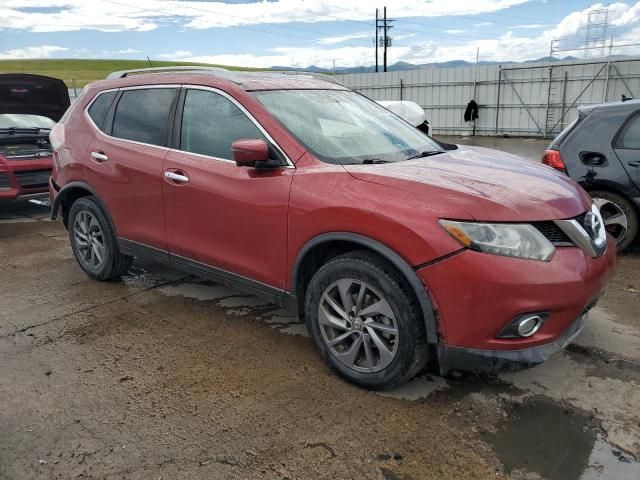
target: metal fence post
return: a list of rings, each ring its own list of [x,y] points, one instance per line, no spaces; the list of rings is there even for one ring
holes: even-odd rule
[[[561,111],[560,124],[560,128],[563,129],[564,125],[564,119],[566,112],[566,95],[568,79],[568,72],[566,69],[564,73],[563,87],[562,100]]]
[[[502,71],[502,67],[498,65],[498,71],[499,75],[498,75],[497,98],[496,107],[495,126],[495,130],[494,135],[498,135],[499,116],[500,108],[500,99],[501,85]]]
[[[400,82],[400,101],[404,100],[403,99],[403,89],[404,83],[403,85],[403,80],[401,77]]]
[[[549,76],[547,96],[547,101],[545,113],[545,118],[544,137],[547,137],[549,132],[549,117],[551,101],[551,96],[553,77],[552,79],[553,72],[553,68],[550,63],[549,68]]]

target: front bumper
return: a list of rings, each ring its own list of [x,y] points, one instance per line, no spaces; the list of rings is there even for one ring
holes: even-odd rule
[[[48,179],[51,173],[52,167],[52,157],[37,158],[28,160],[13,161],[0,157],[0,202],[9,202],[24,197],[32,198],[48,194]]]
[[[565,333],[548,343],[529,348],[514,350],[487,350],[448,346],[443,344],[439,348],[439,361],[440,373],[444,375],[448,372],[455,370],[463,370],[481,372],[492,372],[492,373],[518,370],[534,366],[544,362],[553,355],[562,350],[579,335],[589,314],[585,312],[574,321]]]
[[[610,240],[607,250],[602,257],[592,258],[576,247],[559,247],[551,261],[547,262],[509,258],[466,250],[422,269],[417,272],[428,291],[437,312],[441,368],[476,369],[478,359],[488,359],[488,363],[496,365],[511,362],[530,365],[540,363],[567,344],[575,334],[574,328],[587,309],[595,303],[613,274],[616,263],[616,247]],[[516,316],[544,311],[547,315],[543,325],[534,335],[526,338],[497,338],[500,333]]]

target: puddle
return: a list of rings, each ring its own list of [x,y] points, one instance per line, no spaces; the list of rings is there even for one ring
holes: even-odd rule
[[[518,405],[510,406],[506,419],[499,424],[495,433],[486,433],[483,437],[494,449],[508,474],[524,471],[536,473],[547,480],[579,480],[596,479],[637,480],[640,476],[640,465],[631,457],[613,447],[603,440],[593,420],[579,412],[566,409],[560,405],[547,400],[537,399]]]
[[[203,283],[178,283],[180,284],[171,285],[159,288],[160,293],[162,293],[168,296],[180,296],[201,301],[211,301],[237,294],[235,290],[220,284],[214,285]]]
[[[392,390],[386,391],[376,391],[375,393],[381,396],[412,401],[416,401],[425,398],[437,391],[449,389],[447,382],[444,378],[437,376],[423,375],[419,375],[406,384]]]
[[[281,327],[279,327],[279,331],[285,334],[298,336],[309,337],[309,334],[306,325],[303,323],[299,323]]]

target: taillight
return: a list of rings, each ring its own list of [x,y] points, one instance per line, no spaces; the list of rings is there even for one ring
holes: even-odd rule
[[[542,163],[547,165],[560,171],[564,173],[567,173],[565,164],[558,150],[545,150],[544,154],[542,158]]]

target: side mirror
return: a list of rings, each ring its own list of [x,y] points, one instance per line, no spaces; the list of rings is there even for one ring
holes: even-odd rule
[[[265,162],[269,160],[269,148],[266,142],[260,139],[241,139],[233,142],[231,146],[234,162],[235,160],[237,166],[250,167],[255,167],[256,162]]]

